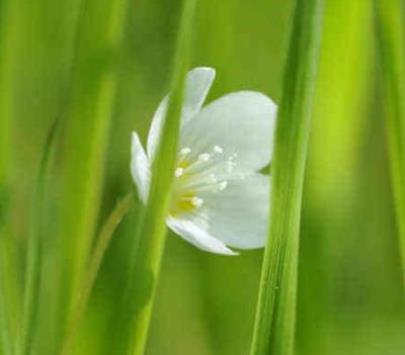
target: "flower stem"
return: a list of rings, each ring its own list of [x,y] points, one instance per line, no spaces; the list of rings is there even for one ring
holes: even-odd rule
[[[77,299],[73,307],[73,311],[70,319],[68,323],[66,333],[61,350],[61,355],[67,355],[71,353],[74,339],[84,312],[101,264],[105,253],[111,241],[113,234],[123,218],[133,205],[134,198],[132,193],[128,193],[122,200],[118,202],[116,206],[106,221],[100,233],[95,247],[91,257],[83,285],[82,285]]]
[[[296,4],[289,50],[285,72],[282,98],[277,123],[274,159],[272,166],[272,195],[269,237],[264,257],[254,331],[250,355],[291,355],[294,350],[298,264],[299,232],[303,184],[312,114],[312,104],[315,88],[322,24],[323,0],[297,0]]]
[[[13,55],[14,34],[16,11],[15,12],[16,5],[9,1],[2,1],[0,4],[0,46],[1,50],[0,57],[0,354],[9,355],[13,355],[14,338],[12,330],[12,324],[10,315],[13,313],[12,300],[10,293],[10,286],[16,281],[8,271],[10,270],[9,264],[13,264],[13,269],[15,269],[14,264],[10,259],[14,253],[10,253],[11,245],[14,241],[10,236],[9,229],[10,191],[10,185],[11,137],[13,89],[12,81]],[[13,303],[19,303],[15,299]]]
[[[376,24],[379,42],[379,54],[381,65],[383,80],[383,87],[385,96],[386,122],[388,134],[392,181],[394,192],[394,199],[396,210],[400,251],[402,259],[403,279],[405,285],[405,61],[404,8],[402,0],[375,0]]]

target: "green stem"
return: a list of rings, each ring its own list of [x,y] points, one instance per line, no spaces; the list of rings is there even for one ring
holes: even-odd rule
[[[165,243],[166,233],[165,221],[167,214],[171,187],[174,174],[180,123],[180,118],[184,93],[185,77],[189,67],[190,55],[196,0],[184,0],[175,56],[172,71],[171,92],[166,116],[158,150],[152,168],[152,177],[148,202],[144,209],[137,235],[133,242],[130,269],[121,311],[123,322],[124,331],[121,336],[123,340],[117,346],[116,354],[133,354],[140,355],[144,353],[145,349],[158,277]]]
[[[18,349],[18,354],[23,355],[27,355],[32,353],[32,344],[36,330],[36,326],[38,311],[38,303],[41,278],[41,267],[42,245],[41,231],[42,225],[42,212],[43,208],[46,173],[50,156],[55,139],[58,121],[55,121],[49,132],[45,143],[36,183],[32,208],[31,223],[30,233],[27,248],[24,295],[23,317],[20,342]]]
[[[10,286],[15,280],[10,280],[12,275],[7,272],[10,269],[7,267],[12,253],[10,253],[10,244],[13,238],[10,238],[9,227],[9,205],[11,196],[9,182],[10,168],[12,104],[12,56],[13,34],[12,28],[16,25],[15,14],[15,5],[8,1],[4,1],[0,3],[0,46],[1,50],[0,57],[0,260],[0,354],[7,355],[13,354],[13,346],[14,338],[11,329],[13,325],[10,318],[12,311],[11,303]]]
[[[315,87],[320,44],[323,9],[323,0],[297,0],[296,5],[289,51],[285,72],[283,94],[278,117],[274,158],[272,166],[272,186],[270,226],[268,244],[265,250],[253,338],[250,355],[291,355],[294,350],[298,264],[299,234],[302,194],[312,112],[312,104]]]
[[[394,199],[396,210],[400,251],[402,259],[403,279],[405,285],[405,37],[404,33],[405,29],[403,1],[399,0],[375,0],[376,20],[377,31],[379,40],[379,54],[383,78],[383,85],[385,97],[386,118],[386,122],[388,134],[392,181],[394,192]]]
[[[99,270],[102,261],[105,253],[111,241],[113,234],[120,223],[122,219],[133,205],[133,194],[130,193],[120,201],[112,212],[102,228],[92,255],[89,264],[83,285],[81,287],[78,298],[73,307],[73,311],[70,319],[68,323],[67,330],[62,347],[61,355],[67,355],[73,353],[72,348],[75,336],[78,330],[82,318],[87,305],[88,300]]]

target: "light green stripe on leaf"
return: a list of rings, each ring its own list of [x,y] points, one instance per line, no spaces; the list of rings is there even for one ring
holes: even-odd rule
[[[404,3],[400,0],[375,0],[376,23],[379,40],[379,54],[383,78],[384,102],[389,142],[389,149],[391,165],[391,170],[394,192],[394,198],[396,210],[400,251],[402,259],[403,277],[405,283],[405,40]]]

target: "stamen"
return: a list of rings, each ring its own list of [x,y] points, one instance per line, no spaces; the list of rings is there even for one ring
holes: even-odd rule
[[[201,161],[205,161],[205,162],[209,160],[210,160],[211,156],[211,155],[207,153],[203,153],[199,155],[198,158]]]
[[[215,145],[213,148],[214,152],[221,154],[223,153],[223,148],[219,146]]]
[[[191,153],[191,149],[187,147],[185,147],[181,149],[180,152],[181,155],[186,155],[190,153]]]
[[[184,169],[180,167],[179,167],[175,169],[175,177],[179,177],[183,175],[184,171]]]
[[[203,205],[204,201],[203,199],[196,196],[191,199],[191,201],[192,205],[196,207],[197,208],[201,207]]]

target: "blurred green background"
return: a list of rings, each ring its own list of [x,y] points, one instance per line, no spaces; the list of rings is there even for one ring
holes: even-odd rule
[[[123,46],[112,34],[118,25],[110,17],[117,0],[0,0],[0,151],[1,234],[12,241],[6,255],[13,261],[4,283],[9,283],[13,301],[9,310],[14,320],[19,317],[24,264],[22,256],[27,244],[31,200],[38,166],[46,135],[54,119],[59,116],[61,124],[46,189],[46,210],[42,234],[45,241],[39,329],[35,346],[38,354],[55,354],[60,330],[60,295],[73,263],[60,249],[67,246],[71,232],[92,239],[118,198],[134,187],[129,172],[131,130],[139,131],[144,141],[154,111],[167,89],[181,1],[175,0],[129,0],[123,16]],[[375,59],[372,2],[365,0],[326,0],[326,8],[317,95],[314,104],[314,119],[305,190],[301,241],[297,341],[297,355],[405,355],[405,310],[385,137],[384,112],[378,65]],[[167,241],[147,353],[175,355],[248,354],[260,274],[262,250],[244,252],[238,257],[215,256],[196,249],[170,233]],[[211,66],[217,69],[217,76],[208,101],[228,92],[244,89],[263,91],[278,102],[281,91],[282,73],[293,2],[284,0],[201,0],[198,6],[192,66]],[[113,322],[116,304],[124,284],[129,241],[135,234],[139,205],[126,217],[105,257],[75,348],[75,354],[110,354],[111,333],[120,325]],[[97,95],[100,84],[110,87],[109,95]],[[87,149],[95,149],[95,162],[86,155]],[[78,218],[85,218],[79,232],[74,228]]]

